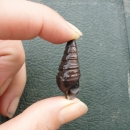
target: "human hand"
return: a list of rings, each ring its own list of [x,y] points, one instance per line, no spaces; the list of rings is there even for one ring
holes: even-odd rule
[[[58,128],[62,125],[79,117],[87,112],[87,108],[86,105],[79,100],[77,99],[71,100],[67,100],[63,97],[55,97],[51,98],[45,99],[34,104],[25,110],[24,112],[17,116],[13,118],[9,121],[5,123],[0,126],[0,130],[31,130],[58,130]]]
[[[56,12],[44,5],[39,4],[27,1],[23,1],[13,0],[10,1],[6,0],[1,0],[0,3],[0,40],[0,56],[0,114],[7,116],[12,119],[5,123],[0,126],[0,129],[9,129],[11,130],[20,129],[24,130],[29,129],[39,129],[37,130],[44,129],[58,129],[61,125],[74,119],[84,114],[87,110],[87,106],[77,99],[69,101],[62,97],[56,97],[50,98],[40,101],[36,103],[31,106],[18,116],[14,118],[12,118],[16,110],[25,85],[26,78],[25,55],[21,40],[27,39],[31,39],[38,36],[46,40],[55,44],[59,44],[68,41],[72,39],[78,39],[82,34],[78,29],[66,21],[59,15]]]

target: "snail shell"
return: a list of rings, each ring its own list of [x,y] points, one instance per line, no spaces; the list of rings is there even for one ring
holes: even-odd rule
[[[57,84],[58,86],[65,95],[67,99],[71,100],[71,99],[75,98],[77,94],[79,91],[79,82],[80,74],[78,58],[77,52],[76,41],[74,40],[70,40],[72,41],[68,41],[65,48],[64,54],[62,58],[61,63],[59,67],[59,71],[56,77]]]

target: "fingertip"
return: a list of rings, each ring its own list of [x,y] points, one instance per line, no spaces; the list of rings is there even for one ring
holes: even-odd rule
[[[56,117],[54,118],[56,118],[57,115],[59,118],[59,122],[61,126],[62,125],[75,119],[78,118],[83,115],[88,111],[88,109],[87,105],[80,100],[81,99],[75,98],[72,100],[68,100],[63,96],[60,96],[56,97],[50,98],[43,100],[46,101],[46,106],[48,107],[48,111],[52,112],[50,111],[52,111],[52,107],[54,111],[55,109],[55,113],[59,114],[54,116]],[[48,106],[47,104],[48,102]]]
[[[78,118],[83,115],[88,111],[88,107],[82,102],[77,98],[76,98],[73,100],[68,100],[63,96],[57,96],[59,97],[54,97],[42,100],[36,103],[31,106],[22,114],[27,115],[31,112],[29,111],[33,111],[29,117],[29,119],[31,115],[32,116],[32,120],[35,119],[37,119],[36,120],[35,124],[39,124],[40,128],[45,122],[47,127],[47,128],[52,129],[57,129],[62,125],[75,119]],[[44,120],[43,119],[41,123],[37,123],[39,122],[37,121],[41,122],[40,121],[42,117],[45,117]]]
[[[54,130],[59,129],[60,126],[81,116],[86,113],[88,109],[86,105],[78,99],[76,98],[73,100],[67,100],[65,97],[61,96],[57,96],[59,97],[54,97],[42,100],[34,104],[28,108],[22,113],[18,116],[14,118],[8,122],[3,125],[3,128],[5,128],[10,125],[10,128],[11,130],[18,129],[22,126],[22,127],[24,130],[29,129],[35,129],[39,128],[39,130],[47,129],[51,129]],[[17,104],[18,100],[17,98],[13,103],[13,104]],[[17,121],[17,126],[16,123],[16,119]],[[13,109],[15,108],[12,108],[9,110]],[[12,115],[8,115],[11,116],[12,118]]]
[[[49,15],[44,15],[43,23],[42,28],[39,34],[40,37],[46,40],[55,44],[58,44],[63,43],[70,40],[75,39],[79,39],[82,34],[80,30],[76,27],[67,21],[55,11],[48,7],[44,5],[44,8],[45,12]]]
[[[14,1],[16,0],[11,1],[3,0],[1,5],[0,12],[2,12],[0,15],[1,18],[0,23],[1,28],[0,29],[0,38],[3,39],[21,39],[19,40],[31,39],[35,37],[39,36],[44,39],[52,43],[59,44],[59,43],[63,43],[70,40],[74,39],[78,39],[82,34],[76,27],[68,22],[54,10],[44,5],[28,1]]]
[[[4,116],[8,116],[6,117],[12,118],[14,115],[18,106],[20,98],[24,89],[26,81],[26,70],[25,63],[24,63],[20,70],[17,73],[12,80],[12,81],[5,92],[3,94],[0,98],[0,106],[1,104],[0,110],[0,114],[2,114]]]
[[[7,111],[7,117],[12,118],[14,115],[19,103],[20,97],[15,97],[10,103],[8,108]]]
[[[67,25],[74,31],[74,38],[72,38],[77,40],[78,39],[83,35],[81,31],[76,27],[72,24],[70,22],[66,21]]]
[[[77,118],[78,118],[83,115],[88,111],[88,107],[85,105],[87,104],[85,104],[79,100],[75,102],[69,105],[68,105],[61,110],[60,113],[60,119],[59,117],[61,124],[64,124],[73,120]]]

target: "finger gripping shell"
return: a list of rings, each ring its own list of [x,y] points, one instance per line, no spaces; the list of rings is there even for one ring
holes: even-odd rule
[[[61,62],[59,66],[59,71],[56,77],[56,81],[58,86],[63,93],[65,94],[66,98],[71,100],[71,99],[75,98],[79,91],[79,82],[80,74],[78,58],[76,42],[75,40],[70,40],[72,41],[68,41],[66,45],[65,49]]]

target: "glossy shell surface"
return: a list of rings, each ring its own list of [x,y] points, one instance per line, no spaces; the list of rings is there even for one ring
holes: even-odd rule
[[[68,41],[66,45],[65,49],[61,62],[59,66],[59,71],[56,77],[56,81],[58,86],[65,95],[67,99],[71,99],[70,100],[76,97],[76,96],[79,91],[79,82],[80,74],[78,58],[76,42],[75,40],[70,40],[72,41]]]

